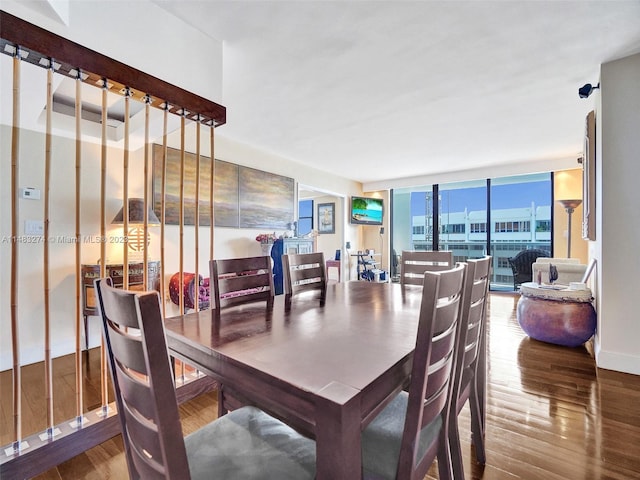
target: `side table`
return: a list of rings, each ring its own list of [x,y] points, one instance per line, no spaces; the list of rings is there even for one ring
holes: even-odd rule
[[[85,348],[88,349],[88,316],[98,315],[97,297],[94,288],[94,280],[100,278],[101,269],[99,264],[84,264],[81,266],[82,298],[82,302],[84,322],[85,340]],[[129,290],[144,290],[144,263],[136,261],[128,264],[128,270],[129,274],[128,281]],[[147,261],[147,278],[148,282],[147,289],[160,291],[160,261]],[[111,278],[114,288],[122,288],[124,280],[124,268],[122,264],[107,264],[105,267],[105,275]]]
[[[521,296],[517,305],[517,319],[524,332],[533,339],[565,346],[574,347],[584,344],[595,333],[597,322],[595,309],[592,304],[592,295],[590,289],[575,290],[542,285],[532,282],[526,282],[520,286]]]

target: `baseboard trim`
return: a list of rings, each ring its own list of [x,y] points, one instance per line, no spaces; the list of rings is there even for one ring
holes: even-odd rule
[[[611,352],[603,350],[600,348],[596,348],[596,363],[599,368],[637,375],[640,375],[640,356],[623,354],[615,352]]]

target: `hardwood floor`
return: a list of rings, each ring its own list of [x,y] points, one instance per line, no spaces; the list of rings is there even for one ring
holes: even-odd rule
[[[631,375],[597,369],[590,353],[583,347],[573,349],[538,342],[527,338],[517,323],[514,311],[519,296],[510,293],[491,293],[490,298],[486,447],[487,463],[484,468],[476,464],[470,441],[468,406],[461,413],[461,434],[467,479],[501,480],[505,479],[548,480],[619,480],[640,479],[640,376]],[[41,475],[36,479],[97,479],[126,478],[127,474],[120,436],[76,457]],[[206,394],[183,405],[180,408],[185,434],[216,417],[217,408],[215,394]],[[435,465],[426,478],[438,478]]]

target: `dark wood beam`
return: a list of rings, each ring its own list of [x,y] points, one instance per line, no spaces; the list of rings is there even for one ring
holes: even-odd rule
[[[1,47],[8,43],[33,53],[32,59],[27,58],[28,62],[37,63],[40,58],[53,59],[62,65],[61,72],[69,74],[69,70],[78,69],[89,76],[90,82],[104,78],[114,85],[113,91],[118,91],[122,88],[128,87],[138,92],[140,97],[148,94],[152,97],[154,106],[158,107],[166,101],[174,108],[170,109],[174,114],[183,109],[189,112],[190,119],[199,113],[204,123],[209,123],[213,120],[217,127],[226,123],[226,108],[223,106],[157,78],[58,35],[41,28],[4,11],[0,11],[0,35],[3,41]]]

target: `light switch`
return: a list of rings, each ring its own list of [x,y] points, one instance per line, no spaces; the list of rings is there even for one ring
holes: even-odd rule
[[[44,228],[43,221],[39,220],[25,220],[25,228],[24,226],[25,235],[44,235]]]

